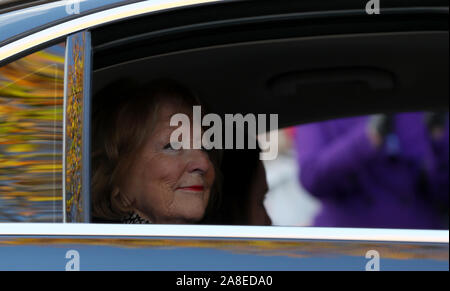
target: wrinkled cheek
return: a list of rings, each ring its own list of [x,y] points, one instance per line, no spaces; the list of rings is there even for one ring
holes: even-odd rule
[[[163,202],[159,196],[156,188],[151,186],[146,189],[145,195],[141,201],[141,203],[140,207],[147,212],[145,213],[147,214],[153,215],[157,214],[158,209],[159,209],[163,206]]]
[[[178,161],[170,159],[168,159],[159,162],[164,166],[160,166],[158,173],[155,173],[155,177],[157,174],[157,180],[161,186],[162,190],[166,191],[166,192],[175,190],[180,179],[183,173],[184,165]]]
[[[160,194],[165,202],[166,208],[170,211],[173,207],[175,196],[174,190],[176,186],[176,180],[170,180],[165,182],[164,182],[163,186],[162,186]]]
[[[141,211],[145,211],[147,215],[151,215],[152,216],[156,215],[160,215],[161,210],[163,210],[166,203],[166,198],[163,194],[163,189],[164,187],[154,174],[149,170],[143,178],[145,181],[145,188],[140,197],[138,207]]]

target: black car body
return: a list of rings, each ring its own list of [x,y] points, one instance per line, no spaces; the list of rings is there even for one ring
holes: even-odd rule
[[[30,184],[10,182],[15,171],[32,163],[22,157],[27,150],[17,149],[0,159],[0,216],[0,270],[11,270],[276,270],[449,270],[449,231],[431,230],[359,229],[190,225],[122,225],[90,223],[90,132],[91,96],[109,81],[123,77],[146,78],[162,75],[185,79],[188,84],[215,98],[209,102],[218,114],[229,112],[280,113],[280,127],[336,117],[385,111],[407,111],[448,108],[448,1],[382,1],[380,14],[368,15],[365,1],[223,1],[203,0],[181,1],[89,1],[36,1],[35,5],[15,6],[0,6],[0,66],[7,66],[35,53],[45,51],[44,60],[55,62],[58,112],[55,137],[49,137],[49,148],[58,149],[44,160],[52,160],[50,168],[34,166]],[[291,99],[276,91],[273,95],[262,81],[300,68],[312,72],[324,70],[351,70],[348,79],[370,84],[362,92],[351,86],[342,89],[347,98],[333,99],[329,90],[317,90],[327,87],[329,75],[310,75],[320,86],[311,86],[302,101]],[[33,181],[46,179],[52,175],[51,185],[44,191],[38,191],[42,185]],[[386,82],[384,71],[395,72],[395,83]],[[6,132],[1,142],[7,144],[10,132]],[[44,50],[59,44],[59,50]],[[7,119],[13,115],[0,112]],[[33,129],[45,131],[41,125]],[[5,163],[17,158],[17,163]]]

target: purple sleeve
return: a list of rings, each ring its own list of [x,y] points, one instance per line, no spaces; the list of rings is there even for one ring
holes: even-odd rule
[[[300,180],[304,187],[312,194],[318,197],[328,197],[338,194],[336,190],[348,181],[349,176],[358,172],[358,168],[374,155],[376,148],[371,144],[367,134],[365,122],[360,122],[356,125],[350,122],[351,129],[340,135],[339,130],[334,126],[332,122],[318,123],[301,126],[297,128],[296,137],[296,143],[300,173]],[[331,139],[328,135],[332,132],[334,136],[337,133],[338,138]]]

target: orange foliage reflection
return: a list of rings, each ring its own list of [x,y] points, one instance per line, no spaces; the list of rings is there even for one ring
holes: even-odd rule
[[[64,62],[65,44],[63,43],[35,53],[6,65],[0,68],[0,222],[29,222],[40,221],[51,222],[62,221],[62,160],[63,116]]]

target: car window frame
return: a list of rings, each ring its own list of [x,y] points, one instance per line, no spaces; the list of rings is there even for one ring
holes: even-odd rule
[[[65,228],[60,226],[69,225],[69,221],[55,225],[35,223],[2,224],[0,235],[95,235],[141,236],[188,237],[209,237],[260,238],[338,240],[379,241],[420,242],[441,243],[448,244],[448,230],[428,230],[376,229],[296,227],[264,226],[259,227],[247,226],[217,226],[189,225],[169,226],[157,225],[135,226],[93,224],[89,222],[89,217],[84,217],[82,223]],[[192,0],[184,3],[169,1],[164,5],[156,5],[149,1],[139,2],[105,10],[70,20],[31,34],[8,44],[0,48],[0,66],[53,42],[71,37],[79,33],[89,33],[89,29],[132,17],[136,17],[159,11],[195,5],[223,2],[223,0]],[[87,100],[84,105],[84,114],[90,114],[90,86],[92,70],[89,68],[87,75],[89,80]],[[90,159],[88,154],[82,157],[87,166],[83,168],[86,175],[90,178]],[[84,132],[83,144],[89,148],[89,124]],[[90,63],[88,67],[92,66],[92,48],[89,46],[88,58]],[[84,184],[83,193],[88,196],[90,189],[89,184]]]
[[[89,31],[82,31],[67,36],[66,45],[64,87],[64,120],[63,125],[64,131],[63,150],[64,154],[63,161],[63,223],[70,222],[90,222],[90,177],[91,154],[90,141],[91,131],[90,127],[91,111],[91,93],[92,59],[91,36]],[[69,135],[68,132],[72,132],[72,139]],[[78,106],[77,110],[73,110],[74,106]],[[70,107],[73,112],[68,112]],[[79,162],[73,160],[79,158]],[[77,156],[81,153],[81,157]]]

